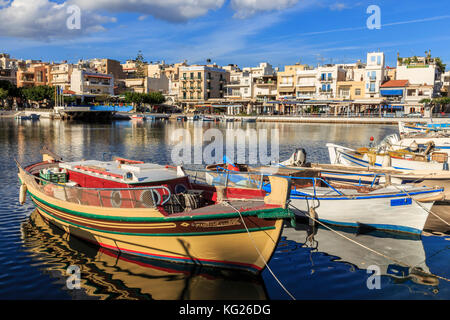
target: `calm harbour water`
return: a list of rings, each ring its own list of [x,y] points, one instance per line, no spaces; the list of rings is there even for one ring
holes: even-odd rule
[[[204,269],[115,255],[69,236],[43,222],[28,199],[23,207],[18,202],[19,187],[14,158],[24,165],[41,160],[40,149],[45,145],[67,160],[108,158],[113,155],[163,164],[171,164],[171,153],[175,144],[170,138],[175,129],[188,128],[194,140],[195,128],[203,130],[210,128],[219,129],[225,137],[240,128],[246,131],[265,129],[279,129],[280,157],[283,161],[297,148],[305,148],[310,162],[328,162],[328,153],[325,144],[329,142],[355,147],[366,146],[371,135],[377,141],[398,130],[395,126],[373,125],[297,124],[267,123],[248,124],[155,122],[137,123],[130,121],[117,121],[110,124],[80,124],[46,120],[17,122],[11,119],[0,119],[0,257],[0,299],[264,299],[290,299],[267,269],[258,277],[216,269]],[[450,283],[416,274],[347,241],[326,229],[319,229],[312,233],[307,225],[298,224],[295,229],[287,225],[269,265],[278,278],[296,299],[450,299]],[[445,278],[450,278],[449,236],[425,235],[414,237],[376,233],[357,235],[341,229],[347,236],[395,258]],[[82,290],[68,290],[66,268],[71,265],[81,266]],[[380,289],[369,290],[367,286],[369,274],[367,268],[372,265],[379,265],[382,275]]]

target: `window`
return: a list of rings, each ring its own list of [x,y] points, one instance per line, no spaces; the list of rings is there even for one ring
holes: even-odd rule
[[[186,92],[183,92],[183,99],[186,99],[187,95]]]
[[[375,62],[376,58],[375,56],[371,56],[371,62]]]
[[[202,76],[201,72],[198,72],[198,79],[199,79],[203,78],[200,76]]]
[[[192,71],[190,74],[190,78],[193,79],[194,78],[194,74]]]
[[[326,74],[324,73],[321,74],[321,79],[322,81],[325,80],[326,76]]]
[[[370,86],[370,90],[369,88],[370,92],[375,92],[375,83],[371,83]]]
[[[360,94],[361,96],[361,89],[355,89],[355,95],[359,96]]]
[[[377,56],[377,65],[381,65],[381,56]]]
[[[328,80],[331,80],[332,78],[332,73],[328,73]]]

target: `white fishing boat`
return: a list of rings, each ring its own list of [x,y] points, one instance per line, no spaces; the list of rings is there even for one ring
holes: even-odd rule
[[[401,134],[406,133],[428,132],[443,132],[450,131],[450,122],[434,123],[411,123],[400,121],[398,123],[399,127],[399,131]]]
[[[401,138],[398,134],[393,134],[386,137],[380,144],[381,145],[385,144],[393,150],[405,149],[416,150],[427,150],[427,148],[432,148],[434,151],[447,153],[450,157],[450,134],[432,132],[430,133],[418,133],[402,134]]]
[[[447,154],[439,152],[433,152],[421,154],[416,153],[405,150],[388,151],[380,152],[366,148],[361,148],[357,150],[350,148],[338,145],[329,142],[327,145],[331,164],[343,164],[348,166],[371,167],[392,167],[396,169],[407,170],[443,170],[448,168],[448,159]]]
[[[319,176],[320,172],[306,169],[299,171],[279,168],[276,176],[289,177],[292,183],[290,198],[293,211],[296,215],[305,216],[313,214],[321,221],[331,224],[349,227],[359,227],[368,226],[376,229],[389,230],[412,233],[421,233],[427,219],[429,212],[435,201],[444,200],[443,187],[422,187],[411,185],[392,185],[356,186],[352,184],[341,184],[330,182]],[[260,172],[272,170],[266,167],[253,168],[243,165],[234,165],[239,171],[229,170],[224,164],[208,166],[206,182],[217,186],[232,183],[238,186],[258,186],[267,192],[271,192],[271,187],[266,176]],[[272,171],[276,173],[277,168],[274,167]]]

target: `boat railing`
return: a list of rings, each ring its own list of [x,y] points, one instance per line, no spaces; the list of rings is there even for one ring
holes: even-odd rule
[[[192,169],[184,169],[187,171],[192,183],[204,183],[210,185],[229,187],[250,188],[262,189],[269,191],[269,187],[270,183],[268,177],[271,176],[284,178],[294,180],[310,181],[310,185],[313,189],[313,194],[300,191],[302,188],[298,187],[294,184],[293,192],[295,195],[312,196],[316,197],[320,186],[323,186],[330,189],[338,195],[345,196],[345,195],[339,188],[332,186],[328,180],[321,177],[299,177],[265,173],[259,172],[247,172],[233,171],[219,166],[214,170]],[[344,175],[374,177],[370,184],[371,189],[378,181],[380,177],[387,174],[383,173],[377,173],[357,174],[350,173]],[[359,186],[362,186],[361,182],[359,182]]]
[[[214,170],[214,171],[203,169],[189,169],[183,168],[188,175],[192,183],[209,185],[220,186],[228,188],[238,188],[259,189],[263,189],[264,177],[268,176],[257,172],[252,172],[232,171],[225,168],[221,168],[224,170]]]
[[[68,185],[69,184],[53,182],[33,175],[25,171],[25,175],[22,176],[25,181],[23,181],[27,186],[31,186],[47,196],[64,201],[71,202],[76,204],[112,208],[153,208],[165,205],[170,199],[172,194],[169,188],[165,186],[131,187],[132,188],[91,188]],[[32,196],[38,197],[37,194]],[[44,199],[36,199],[39,201]]]

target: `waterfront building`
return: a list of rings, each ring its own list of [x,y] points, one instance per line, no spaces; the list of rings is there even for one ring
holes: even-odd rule
[[[64,90],[70,90],[72,72],[75,66],[66,62],[62,62],[64,63],[51,65],[50,69],[51,81],[51,85],[53,86],[57,86],[63,89]]]
[[[397,78],[396,75],[396,71],[397,71],[396,67],[392,67],[386,66],[385,71],[385,79],[386,81],[391,80],[395,80]]]
[[[316,80],[317,78],[316,87],[316,98],[319,100],[329,100],[337,97],[337,85],[338,81],[345,81],[346,77],[346,71],[342,66],[338,65],[326,65],[317,67]]]
[[[448,72],[442,73],[442,77],[441,82],[442,82],[441,95],[449,97],[450,95],[450,71],[446,71]]]
[[[365,98],[380,98],[380,87],[383,82],[385,82],[385,56],[383,52],[368,52],[367,55],[367,60],[365,70]]]
[[[427,55],[423,57],[416,57],[418,56],[403,58],[398,55],[397,62],[397,68],[396,75],[397,79],[403,79],[408,80],[411,85],[431,86],[433,88],[432,97],[435,97],[439,95],[442,85],[442,79],[441,77],[442,71],[436,59],[431,57],[431,54],[427,53]]]
[[[17,87],[29,87],[47,85],[51,85],[51,64],[39,61],[35,61],[27,60],[25,67],[24,65],[20,66],[17,72]]]
[[[186,66],[180,67],[180,77],[179,100],[183,106],[193,106],[204,103],[209,100],[213,99],[218,100],[224,100],[226,89],[226,85],[229,81],[230,74],[224,69],[216,65],[194,65],[190,66]]]
[[[0,81],[9,81],[11,84],[16,85],[17,85],[17,71],[14,69],[4,69],[0,68]]]
[[[284,70],[277,73],[277,99],[295,99],[296,95],[297,71],[301,70],[305,70],[309,66],[298,63],[294,65],[285,65]]]
[[[317,89],[319,86],[319,80],[317,76],[318,70],[308,67],[303,68],[305,69],[298,69],[296,72],[296,99],[301,100],[308,100],[315,99],[317,94]]]
[[[116,60],[105,58],[93,58],[95,59],[80,60],[76,66],[79,69],[85,70],[89,72],[112,75],[114,79],[114,94],[118,94],[124,90],[125,84],[123,80],[125,77],[122,66],[120,62]]]
[[[73,69],[71,77],[71,83],[70,90],[76,93],[76,95],[80,95],[84,97],[93,97],[101,95],[114,95],[114,76],[110,74],[106,74],[91,72],[85,70],[79,69]]]
[[[345,80],[337,80],[337,93],[336,98],[342,100],[352,100],[363,99],[365,96],[365,84],[364,77],[366,69],[365,68],[366,66],[360,61],[356,62],[358,63],[352,64],[341,65],[345,72]]]
[[[229,100],[250,101],[252,97],[253,81],[252,75],[248,68],[244,71],[234,65],[224,67],[224,69],[228,71],[230,75],[230,80],[227,84],[225,97]]]

